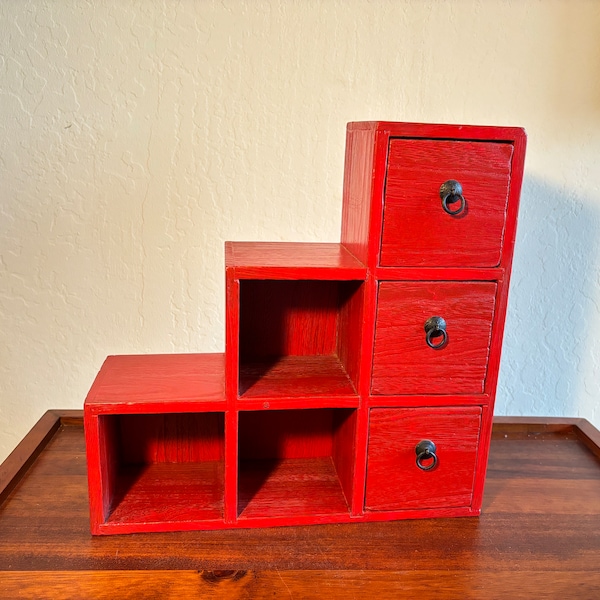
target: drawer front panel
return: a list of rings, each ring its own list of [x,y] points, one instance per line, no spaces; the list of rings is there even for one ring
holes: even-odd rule
[[[422,394],[475,394],[484,392],[497,284],[493,282],[432,282],[383,282],[379,284],[371,390],[373,395]],[[433,317],[442,317],[445,322],[445,341],[442,333],[436,330],[430,338],[433,346],[442,345],[435,349],[428,345],[425,324]]]
[[[365,506],[366,510],[383,511],[467,506],[471,505],[481,422],[481,407],[453,407],[449,408],[411,408],[371,409],[370,421]],[[436,466],[429,470],[422,470],[417,464],[417,447],[423,440],[435,443]],[[421,465],[426,468],[431,467],[434,459],[421,456]]]
[[[513,148],[512,144],[483,142],[399,139],[393,139],[390,144],[384,203],[384,214],[380,261],[380,266],[453,266],[490,267],[497,266],[500,261],[507,206]],[[461,184],[465,205],[460,214],[450,215],[443,209],[439,188],[448,180],[456,180]],[[460,211],[461,201],[453,196],[447,205],[450,211]]]

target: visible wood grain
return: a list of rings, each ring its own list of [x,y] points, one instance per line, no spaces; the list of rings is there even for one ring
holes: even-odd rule
[[[114,419],[117,423],[118,438],[116,442],[119,448],[121,463],[127,465],[143,465],[155,463],[186,463],[222,460],[224,455],[224,413],[176,413],[152,415],[111,415],[101,416],[102,419]]]
[[[211,599],[242,598],[337,598],[366,598],[376,596],[383,599],[426,597],[461,600],[482,598],[489,599],[570,598],[592,599],[600,596],[600,574],[586,571],[506,570],[484,573],[471,569],[458,573],[432,569],[417,572],[374,570],[265,570],[167,571],[140,570],[100,572],[96,571],[58,572],[33,571],[0,573],[0,594],[7,598],[29,598],[37,600],[106,599],[173,599],[201,597]]]
[[[517,127],[511,127],[453,124],[414,123],[381,121],[365,121],[347,123],[347,130],[352,132],[360,130],[375,130],[385,133],[391,137],[457,139],[479,141],[512,141],[524,136],[524,129]]]
[[[89,491],[91,499],[92,529],[97,533],[117,530],[123,533],[145,530],[157,531],[182,528],[181,523],[223,519],[224,485],[223,461],[224,455],[224,413],[173,413],[175,414],[102,415],[93,418],[98,420],[100,452],[99,464],[93,459],[89,471]],[[89,457],[96,457],[95,453],[88,452]]]
[[[147,412],[192,412],[200,410],[218,410],[225,407],[225,371],[223,354],[174,354],[170,355],[138,355],[108,356],[89,392],[85,402],[86,408],[95,414],[106,410],[113,411],[117,409],[122,414],[128,412],[140,413]]]
[[[368,259],[372,186],[372,171],[375,130],[358,130],[352,131],[348,129],[347,133],[344,175],[341,242],[366,265]]]
[[[252,570],[284,575],[289,570],[298,572],[289,576],[308,583],[314,579],[306,569],[322,571],[322,577],[335,579],[343,571],[358,571],[370,585],[369,594],[396,584],[400,573],[408,588],[438,590],[441,595],[454,593],[446,589],[453,581],[485,582],[478,597],[490,597],[489,583],[497,597],[516,597],[511,593],[521,585],[523,590],[536,591],[527,578],[534,575],[537,586],[543,573],[547,590],[572,588],[590,599],[597,586],[600,555],[600,460],[576,437],[550,433],[536,438],[533,425],[530,439],[512,439],[507,425],[502,425],[507,436],[493,440],[482,517],[474,519],[445,519],[222,531],[188,532],[91,538],[88,527],[84,441],[81,427],[61,426],[7,500],[0,507],[0,571],[1,595],[9,596],[20,584],[34,596],[37,579],[16,571],[55,571],[106,569],[105,586],[113,569]],[[40,578],[40,594],[46,581],[50,589],[64,575],[47,573],[49,579]],[[108,583],[109,591],[118,598],[115,588]],[[124,579],[116,572],[115,586]]]
[[[223,520],[224,483],[223,460],[191,463],[132,465],[121,468],[113,502],[114,506],[108,518],[108,523],[112,525],[141,525],[138,530],[147,530],[147,524],[157,524],[163,527],[153,529],[167,531],[173,527],[173,523],[184,522]],[[121,531],[125,533],[133,531],[131,527],[122,527]]]
[[[351,417],[354,411],[323,409],[313,410],[242,412],[239,416],[239,518],[316,517],[329,514],[347,514],[348,510],[336,471],[336,463],[341,467],[346,485],[350,484],[347,471],[352,466],[345,463],[352,460],[353,429]]]
[[[361,284],[352,291],[340,307],[338,318],[338,328],[336,344],[336,354],[339,358],[352,382],[354,389],[358,392],[360,383],[360,370],[363,347],[363,331],[365,319],[365,305],[366,284]]]
[[[326,397],[332,401],[336,398],[352,398],[354,403],[358,403],[358,397],[354,387],[340,360],[334,355],[323,355],[319,356],[285,356],[261,362],[242,364],[240,368],[240,406],[244,406],[245,400],[262,399],[277,409],[277,400],[292,399],[298,400],[306,398],[309,403],[313,399]]]
[[[16,484],[31,465],[60,426],[60,417],[52,411],[47,411],[35,425],[28,434],[17,446],[0,466],[0,504],[6,499]]]
[[[386,394],[381,406],[447,405],[451,397],[467,411],[481,406],[481,425],[472,506],[438,506],[434,514],[417,505],[402,511],[389,509],[387,518],[470,515],[478,513],[483,487],[506,304],[524,149],[524,131],[516,129],[374,122],[348,125],[341,244],[318,244],[234,242],[225,244],[226,280],[226,355],[212,358],[110,358],[85,402],[91,523],[93,533],[109,533],[118,512],[122,531],[142,531],[145,513],[149,532],[168,527],[169,518],[180,529],[281,525],[348,520],[347,508],[340,511],[324,491],[325,515],[304,510],[311,470],[297,472],[308,481],[269,476],[270,469],[259,469],[258,502],[243,495],[241,466],[261,448],[270,448],[265,457],[297,468],[302,460],[323,460],[332,464],[346,504],[350,503],[352,519],[383,519],[381,513],[363,513],[369,412],[379,401],[370,394]],[[448,290],[445,307],[452,322],[448,345],[435,356],[421,351],[403,321],[413,309],[433,309]],[[437,196],[438,177],[450,169],[466,188],[467,212],[448,221]],[[166,495],[199,498],[187,522],[178,503],[175,517],[156,498],[161,487]],[[189,493],[186,469],[209,470],[213,462],[225,475],[207,476],[207,489]],[[269,488],[272,482],[306,490],[286,508],[286,489]],[[259,508],[253,517],[238,520],[238,500]],[[419,298],[405,294],[411,285],[436,286]],[[385,304],[386,285],[402,291]],[[158,502],[163,521],[153,514],[152,502]],[[391,282],[395,279],[422,280],[420,284]],[[378,300],[380,278],[389,278]],[[304,417],[317,414],[316,429]],[[465,333],[468,325],[477,330],[477,338]],[[268,412],[286,409],[286,418]],[[322,440],[318,428],[325,423],[326,434]],[[297,420],[298,432],[286,422]],[[420,346],[425,335],[419,322]],[[409,310],[401,303],[408,296]],[[431,394],[445,395],[442,402]]]
[[[336,282],[308,281],[271,281],[245,280],[240,282],[240,361],[246,362],[258,359],[294,355],[324,355],[333,354],[336,349],[337,325],[340,307],[354,290]]]
[[[239,454],[241,460],[297,458],[331,457],[333,443],[333,409],[300,410],[244,411],[239,414]]]
[[[267,519],[282,517],[288,520],[302,516],[312,518],[338,514],[347,516],[348,509],[332,459],[328,456],[323,458],[282,459],[251,461],[241,461],[239,477],[239,520],[263,517]]]
[[[394,510],[414,508],[433,508],[471,506],[481,422],[481,407],[454,407],[450,408],[371,409],[365,507],[371,510]],[[423,439],[435,442],[438,465],[430,471],[423,471],[417,467],[415,448]]]
[[[513,149],[512,144],[435,140],[400,140],[391,140],[386,184],[384,218],[380,264],[387,266],[456,266],[489,267],[497,266],[500,261],[509,190],[511,157]],[[466,210],[458,216],[450,216],[442,208],[439,189],[444,182],[453,179],[461,183],[466,201]]]
[[[240,347],[240,281],[234,278],[232,268],[226,268],[226,293],[225,316],[225,352],[226,374],[225,372],[227,406],[231,410],[235,409],[236,401],[238,395],[239,381]]]
[[[495,300],[496,284],[492,282],[381,282],[379,288],[373,367],[372,394],[433,394],[480,393],[484,390]],[[447,322],[447,344],[439,349],[432,349],[427,345],[424,324],[432,316],[442,316]]]
[[[357,417],[358,411],[354,410],[335,410],[333,414],[333,440],[332,455],[334,466],[342,488],[347,505],[351,507],[352,503],[355,481],[356,444],[357,428]]]
[[[357,280],[364,279],[366,275],[366,268],[343,244],[331,243],[252,242],[226,242],[226,268],[232,269],[232,276],[237,279],[346,280]]]

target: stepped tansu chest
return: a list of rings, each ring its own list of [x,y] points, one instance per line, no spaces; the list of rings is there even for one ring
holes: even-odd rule
[[[91,524],[93,534],[251,527],[476,515],[481,511],[525,153],[525,132],[518,128],[367,122],[347,125],[341,243],[227,242],[225,246],[226,312],[225,354],[108,356],[86,398],[85,413]]]

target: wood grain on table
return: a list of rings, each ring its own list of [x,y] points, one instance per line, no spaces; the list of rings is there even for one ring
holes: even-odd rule
[[[89,532],[84,434],[79,419],[64,419],[46,446],[41,435],[31,442],[31,451],[40,444],[39,455],[0,507],[0,597],[57,598],[321,597],[394,598],[421,596],[428,598],[600,598],[600,459],[587,445],[597,452],[598,432],[587,425],[578,437],[570,426],[516,425],[500,420],[494,430],[482,517],[238,530],[207,531],[92,537]],[[9,460],[0,470],[5,476],[11,466]]]

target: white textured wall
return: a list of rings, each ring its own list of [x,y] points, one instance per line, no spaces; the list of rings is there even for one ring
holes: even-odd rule
[[[375,119],[525,126],[530,140],[497,410],[499,414],[582,415],[600,425],[600,241],[600,1],[527,1],[244,0],[103,0],[1,0],[0,11],[0,455],[2,460],[47,408],[79,408],[103,358],[110,353],[222,351],[224,347],[224,240],[338,241],[340,225],[345,122]]]

